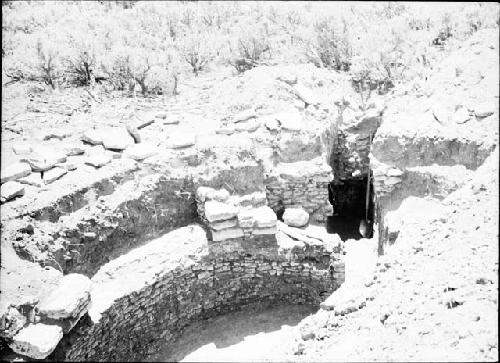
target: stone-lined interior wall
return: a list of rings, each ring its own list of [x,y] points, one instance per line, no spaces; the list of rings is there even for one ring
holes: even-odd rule
[[[267,245],[262,249],[234,249],[230,242],[225,253],[220,248],[192,264],[172,266],[169,270],[157,275],[155,281],[149,281],[144,287],[118,299],[102,314],[100,320],[94,324],[88,318],[82,319],[75,329],[64,337],[57,349],[48,359],[62,360],[137,361],[147,359],[180,333],[191,321],[221,314],[254,303],[301,303],[318,304],[342,282],[343,266],[337,259],[332,270],[325,260],[333,259],[332,252],[324,248],[282,250],[276,243]],[[220,247],[221,243],[213,243]]]
[[[300,207],[310,214],[310,222],[318,224],[324,224],[326,217],[332,214],[332,208],[328,198],[328,184],[333,180],[333,175],[329,166],[324,162],[322,158],[317,158],[310,161],[301,161],[293,163],[281,163],[273,170],[265,181],[267,200],[270,207],[278,214],[285,208],[292,207]]]
[[[109,207],[104,209],[97,205],[82,209],[70,215],[60,218],[61,228],[52,236],[54,240],[59,240],[61,245],[72,247],[64,250],[65,254],[57,255],[57,260],[65,273],[76,272],[91,276],[95,273],[100,266],[115,258],[146,240],[154,238],[175,228],[181,227],[197,221],[196,207],[193,195],[194,188],[193,183],[189,178],[177,179],[171,179],[155,174],[146,178],[139,186],[132,180],[117,188],[119,196],[130,196],[131,190],[138,196],[133,199],[129,198],[122,200],[113,195],[105,197],[105,202]]]

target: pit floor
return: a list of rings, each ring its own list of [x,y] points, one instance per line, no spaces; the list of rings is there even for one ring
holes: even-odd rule
[[[186,328],[182,335],[168,345],[150,361],[164,361],[205,362],[210,361],[214,362],[231,361],[272,361],[273,357],[279,360],[280,353],[284,352],[291,348],[295,337],[292,327],[296,326],[301,320],[317,311],[315,307],[304,305],[282,305],[269,308],[264,310],[250,307],[244,310],[230,313],[207,320],[197,322]]]

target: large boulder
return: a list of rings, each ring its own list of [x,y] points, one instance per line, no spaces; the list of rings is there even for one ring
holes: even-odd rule
[[[52,319],[64,319],[78,316],[82,310],[86,310],[90,302],[90,294],[91,282],[89,278],[81,274],[72,273],[64,276],[59,283],[59,284],[48,296],[41,301],[38,307],[40,314]]]
[[[306,211],[301,208],[287,208],[284,213],[283,216],[283,220],[286,225],[293,227],[302,227],[306,225],[308,223],[309,219],[309,215]]]
[[[2,169],[0,173],[1,179],[1,183],[3,183],[21,178],[27,176],[31,173],[31,166],[27,163],[18,162],[8,166],[4,169]]]
[[[17,353],[23,355],[36,359],[44,359],[53,352],[63,335],[62,328],[56,325],[49,325],[38,323],[40,324],[31,324],[21,330],[18,334],[14,336],[13,340],[9,345],[12,350]]]

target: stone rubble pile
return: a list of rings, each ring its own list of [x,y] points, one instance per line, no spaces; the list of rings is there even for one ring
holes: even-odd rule
[[[90,306],[90,300],[91,282],[89,278],[80,274],[69,274],[62,277],[58,285],[46,296],[39,301],[37,299],[25,302],[18,306],[11,305],[1,317],[0,326],[0,337],[5,338],[13,352],[36,359],[44,359],[53,352],[64,334],[68,333],[88,310]]]
[[[224,189],[217,190],[207,187],[198,187],[196,195],[198,213],[210,232],[209,238],[213,241],[220,241],[237,238],[250,238],[263,235],[274,235],[276,232],[276,226],[277,218],[272,209],[266,206],[266,197],[264,192],[256,192],[248,195],[240,196],[230,196],[228,191]]]

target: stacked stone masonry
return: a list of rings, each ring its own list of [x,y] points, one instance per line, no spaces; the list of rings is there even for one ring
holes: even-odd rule
[[[301,161],[293,163],[281,163],[273,170],[265,181],[267,198],[269,206],[277,213],[285,208],[293,207],[298,208],[300,207],[310,214],[310,223],[324,224],[327,216],[332,214],[332,208],[328,198],[328,184],[332,181],[333,177],[331,169],[321,158],[317,158],[310,161]]]
[[[197,209],[201,220],[203,221],[208,230],[208,236],[209,240],[217,242],[229,239],[241,238],[249,240],[256,240],[261,238],[261,236],[268,236],[271,241],[275,239],[277,217],[271,208],[266,206],[266,195],[262,192],[256,192],[248,195],[240,196],[231,196],[227,190],[223,189],[217,190],[207,187],[199,187],[196,194]]]
[[[265,304],[287,303],[300,304],[318,304],[343,282],[343,265],[338,248],[327,244],[310,245],[303,242],[289,244],[285,247],[278,242],[267,241],[257,247],[252,244],[245,245],[244,239],[219,242],[207,241],[204,236],[203,248],[198,248],[196,255],[183,256],[177,262],[162,266],[144,280],[144,284],[116,298],[98,314],[99,318],[87,316],[67,335],[49,359],[83,361],[138,361],[148,359],[181,333],[183,329],[193,321],[225,313],[254,303]],[[175,248],[165,240],[161,248]],[[93,295],[91,299],[100,299]]]

